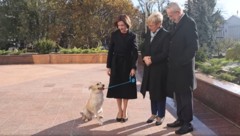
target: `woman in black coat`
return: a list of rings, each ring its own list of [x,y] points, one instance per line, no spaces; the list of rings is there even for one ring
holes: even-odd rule
[[[161,13],[160,12],[156,12],[156,13],[151,14],[148,18],[147,22],[150,33],[148,33],[144,43],[143,46],[142,55],[144,63],[144,70],[142,84],[141,88],[141,92],[145,98],[146,91],[150,91],[149,92],[151,103],[151,110],[152,116],[147,120],[147,124],[152,122],[156,119],[157,120],[155,124],[160,126],[165,116],[166,93],[167,69],[167,60],[168,54],[169,38],[169,33],[162,27],[163,17]]]
[[[107,98],[116,98],[118,107],[118,111],[116,121],[120,122],[124,122],[128,120],[127,114],[127,110],[128,100],[131,99],[136,99],[137,97],[137,93],[136,82],[132,83],[132,82],[126,83],[129,81],[129,77],[134,77],[135,79],[136,68],[136,64],[138,56],[136,41],[136,36],[133,32],[129,31],[131,24],[130,18],[126,15],[120,15],[115,23],[115,26],[119,29],[117,30],[111,34],[111,41],[108,54],[107,63],[107,72],[110,77],[109,89],[108,90],[107,94]],[[125,84],[121,85],[119,84],[125,83],[127,84]]]

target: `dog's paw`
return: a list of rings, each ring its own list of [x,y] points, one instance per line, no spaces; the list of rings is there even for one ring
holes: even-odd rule
[[[103,121],[101,121],[103,120],[99,121],[98,125],[99,123],[99,125],[103,125]]]
[[[103,125],[104,120],[102,116],[98,116],[97,120],[98,120],[99,125]]]
[[[91,121],[93,119],[90,117],[86,117],[85,122]]]
[[[85,122],[86,118],[85,117],[81,117],[81,120]]]

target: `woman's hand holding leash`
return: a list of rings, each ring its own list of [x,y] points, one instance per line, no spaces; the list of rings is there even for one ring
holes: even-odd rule
[[[136,74],[136,70],[135,69],[131,69],[130,74],[130,76],[134,76]]]

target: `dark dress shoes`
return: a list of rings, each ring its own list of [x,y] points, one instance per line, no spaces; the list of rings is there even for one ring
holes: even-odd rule
[[[157,122],[156,120],[155,125],[157,126],[161,125],[164,119],[164,117],[162,118],[158,117],[156,118]]]
[[[184,124],[180,127],[181,128],[177,130],[176,129],[175,134],[182,135],[193,131],[193,126],[189,123],[185,124]]]
[[[122,118],[116,118],[116,120],[117,122],[121,122],[122,120]]]
[[[175,121],[175,122],[167,124],[167,127],[179,127],[183,125],[183,122],[182,122],[178,120]]]
[[[151,123],[155,120],[156,116],[157,115],[153,115],[145,122],[147,123]]]

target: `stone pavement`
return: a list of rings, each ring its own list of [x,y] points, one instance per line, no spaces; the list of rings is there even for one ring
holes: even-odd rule
[[[155,126],[154,123],[150,124],[145,123],[146,119],[150,116],[150,105],[148,95],[144,100],[138,91],[138,99],[129,101],[129,120],[125,123],[114,122],[117,112],[117,107],[115,99],[105,99],[103,107],[104,111],[104,125],[98,125],[96,119],[86,123],[80,120],[80,115],[79,113],[84,106],[88,98],[89,94],[88,88],[90,85],[100,81],[107,85],[108,83],[108,78],[106,71],[105,64],[60,64],[56,65],[52,64],[50,65],[0,65],[0,135],[33,135],[37,136],[54,135],[58,136],[61,135],[125,135],[163,135],[168,136],[175,135],[174,132],[177,129],[167,128],[165,124],[175,121],[175,108],[172,100],[168,99],[167,102],[167,107],[166,116],[163,124],[159,126]],[[194,132],[185,135],[191,136],[192,135],[218,135],[210,129],[196,117],[194,116],[193,124],[194,126]],[[139,89],[141,81],[139,73],[137,76],[137,84]]]

